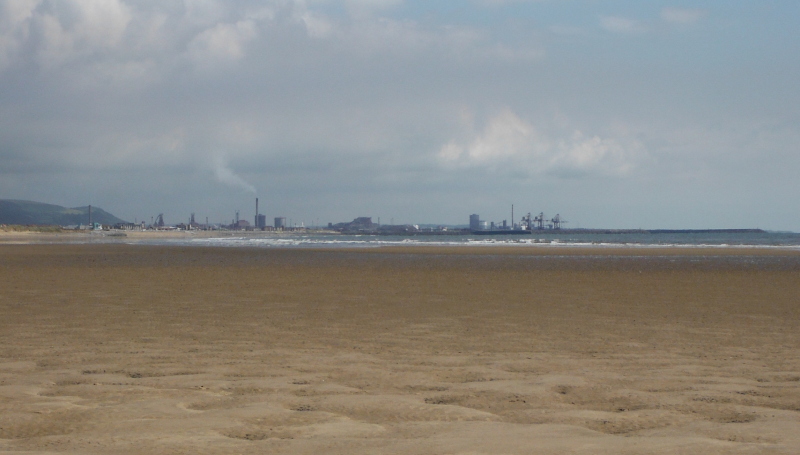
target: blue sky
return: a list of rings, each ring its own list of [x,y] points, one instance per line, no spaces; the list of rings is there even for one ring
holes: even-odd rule
[[[471,212],[496,221],[509,218],[511,203],[519,213],[562,214],[573,226],[621,228],[713,228],[746,227],[800,231],[800,213],[795,195],[800,194],[800,34],[796,32],[800,3],[791,1],[649,1],[489,0],[432,2],[392,0],[221,1],[209,0],[0,0],[0,198],[28,199],[70,206],[94,204],[127,219],[146,219],[163,212],[168,223],[187,221],[190,213],[219,222],[232,220],[236,210],[252,219],[253,198],[259,196],[263,213],[310,224],[369,216],[386,222],[465,224]]]

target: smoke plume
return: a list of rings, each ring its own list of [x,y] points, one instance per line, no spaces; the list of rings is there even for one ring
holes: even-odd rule
[[[230,168],[223,157],[219,157],[215,160],[213,169],[215,177],[219,182],[256,194],[256,190],[255,187],[246,181],[232,170]]]

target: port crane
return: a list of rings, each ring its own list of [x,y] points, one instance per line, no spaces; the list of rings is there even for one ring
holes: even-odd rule
[[[543,212],[541,212],[536,216],[534,217],[533,221],[535,224],[536,229],[540,230],[544,229],[544,216]]]
[[[561,229],[567,221],[561,218],[559,213],[547,221],[542,211],[538,215],[534,216],[530,213],[522,218],[521,222],[525,229],[530,230],[542,230],[546,229],[555,230]]]
[[[522,217],[521,222],[521,228],[525,230],[532,230],[532,221],[531,214],[530,211],[527,215]]]
[[[556,216],[550,220],[550,224],[549,225],[551,229],[561,229],[563,224],[567,223],[567,221],[562,219],[561,220],[560,214],[556,214]]]

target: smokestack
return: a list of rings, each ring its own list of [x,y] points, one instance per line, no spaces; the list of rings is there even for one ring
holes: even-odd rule
[[[93,229],[92,216],[92,206],[90,205],[88,206],[89,224],[91,229]]]
[[[255,198],[255,221],[254,225],[257,229],[259,227],[258,224],[258,217],[259,213],[258,208],[258,198]]]

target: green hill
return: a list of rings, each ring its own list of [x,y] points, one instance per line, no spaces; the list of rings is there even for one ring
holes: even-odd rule
[[[61,226],[85,224],[89,224],[88,206],[83,207],[69,208],[51,204],[19,200],[0,200],[0,224],[27,225],[57,225]],[[110,225],[125,222],[115,216],[97,207],[92,207],[92,222]]]

